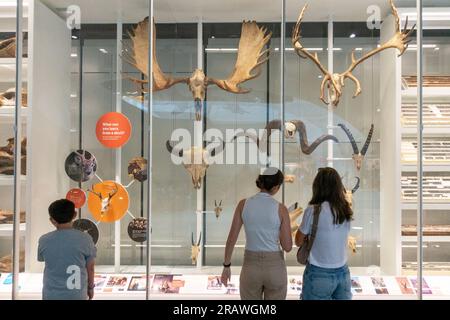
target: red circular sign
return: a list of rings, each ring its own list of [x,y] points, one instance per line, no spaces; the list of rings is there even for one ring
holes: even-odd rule
[[[108,148],[119,148],[127,143],[131,135],[131,124],[128,118],[121,113],[115,112],[110,112],[103,115],[98,121],[96,125],[96,134],[97,138],[101,144]]]
[[[79,209],[80,208],[85,204],[86,200],[86,195],[84,191],[80,189],[76,188],[69,190],[66,196],[66,199],[71,201],[75,204],[75,208]]]

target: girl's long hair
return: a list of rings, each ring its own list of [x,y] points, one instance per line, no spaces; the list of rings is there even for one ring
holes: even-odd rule
[[[342,224],[343,222],[352,220],[353,212],[348,201],[346,200],[345,195],[346,190],[338,173],[335,169],[328,167],[324,168],[320,168],[314,180],[312,189],[313,193],[312,200],[308,203],[311,205],[321,205],[323,202],[328,201],[333,215],[335,224]]]

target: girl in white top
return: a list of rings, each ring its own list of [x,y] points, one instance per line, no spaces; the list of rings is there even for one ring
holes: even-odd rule
[[[222,283],[226,286],[231,276],[230,264],[233,250],[243,224],[246,237],[246,247],[243,265],[240,276],[240,294],[242,300],[270,300],[285,299],[287,291],[287,272],[282,249],[288,252],[292,249],[292,240],[289,215],[286,207],[275,200],[272,196],[277,193],[284,180],[284,175],[277,169],[268,167],[263,174],[258,177],[256,184],[260,192],[249,198],[240,201],[236,209],[225,248],[224,268],[221,279]]]

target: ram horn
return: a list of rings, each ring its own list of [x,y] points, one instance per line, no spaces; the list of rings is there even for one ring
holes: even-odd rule
[[[321,136],[312,143],[310,146],[308,142],[306,128],[304,124],[301,120],[294,120],[289,122],[293,123],[295,125],[299,134],[300,142],[301,149],[304,154],[308,155],[312,153],[321,143],[327,140],[332,140],[336,142],[339,142],[337,138],[335,136],[331,135],[323,135]]]
[[[178,155],[179,157],[183,157],[183,149],[178,149],[174,148],[169,140],[167,140],[166,143],[166,147],[169,152],[169,153]]]
[[[355,154],[359,154],[359,150],[356,142],[352,134],[348,128],[343,124],[338,124],[338,126],[342,128],[342,130],[346,133],[347,137],[348,137],[353,149],[353,153]]]
[[[365,155],[367,151],[371,141],[374,129],[374,125],[372,124],[368,135],[365,143],[362,149],[361,150],[361,154],[364,155]]]
[[[210,153],[211,156],[214,157],[218,154],[222,152],[225,148],[226,144],[223,140],[219,138],[220,142],[221,140],[221,145],[211,150]]]
[[[197,243],[197,247],[200,246],[201,241],[202,237],[202,233],[200,232],[199,238]]]
[[[357,178],[357,181],[355,185],[351,191],[352,195],[353,194],[359,189],[360,185],[360,179],[359,177],[355,177],[356,180]]]

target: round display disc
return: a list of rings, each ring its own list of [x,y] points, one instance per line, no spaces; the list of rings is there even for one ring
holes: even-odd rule
[[[147,161],[145,158],[141,157],[135,157],[129,162],[128,171],[128,175],[134,179],[140,182],[143,182],[147,180]]]
[[[92,237],[94,244],[96,244],[99,238],[99,232],[97,227],[95,223],[94,224],[91,220],[85,219],[78,219],[73,222],[73,228],[82,232],[87,233]]]
[[[84,191],[78,188],[70,189],[66,196],[66,199],[71,201],[75,204],[75,208],[78,209],[84,206],[84,205],[86,201],[86,195]]]
[[[89,152],[84,150],[78,150],[73,152],[66,158],[65,163],[65,170],[68,176],[73,180],[77,182],[84,182],[88,181],[93,178],[97,169],[97,162],[95,156]]]
[[[128,228],[128,234],[129,236],[133,241],[141,243],[146,241],[147,237],[147,219],[145,218],[135,218],[129,223]]]
[[[114,222],[119,220],[127,213],[129,206],[129,196],[127,191],[121,184],[114,181],[103,181],[105,182],[98,183],[92,186],[88,191],[88,207],[95,220],[103,222]]]

